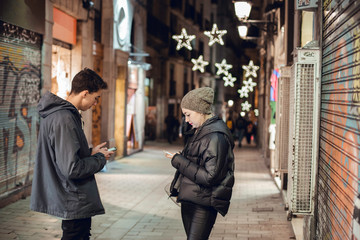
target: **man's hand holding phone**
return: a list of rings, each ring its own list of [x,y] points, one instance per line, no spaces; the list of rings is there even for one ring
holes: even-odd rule
[[[106,144],[106,142],[103,142],[92,149],[92,155],[95,154],[99,152],[103,153],[106,159],[110,158],[111,155],[116,151],[116,147],[114,148],[106,149],[108,148],[104,147]]]

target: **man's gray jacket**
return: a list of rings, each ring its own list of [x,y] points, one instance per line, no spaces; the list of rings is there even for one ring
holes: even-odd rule
[[[94,174],[98,172],[104,167],[106,160],[103,154],[99,153],[92,155],[82,128],[82,123],[81,116],[78,111],[71,103],[60,98],[53,94],[48,92],[41,99],[38,105],[38,110],[41,116],[36,157],[35,163],[30,206],[31,210],[45,213],[65,219],[76,219],[87,218],[96,215],[105,213],[100,198]]]

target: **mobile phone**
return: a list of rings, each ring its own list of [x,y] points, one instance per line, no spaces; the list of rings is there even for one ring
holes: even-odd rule
[[[173,155],[174,154],[167,151],[163,150],[164,153],[169,155]]]
[[[111,148],[109,148],[108,151],[116,151],[118,149],[115,147]]]

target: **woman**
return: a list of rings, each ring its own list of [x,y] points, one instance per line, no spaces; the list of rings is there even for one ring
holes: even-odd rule
[[[166,155],[171,161],[173,167],[177,169],[174,179],[171,185],[171,196],[177,196],[177,201],[181,203],[181,213],[183,223],[188,240],[193,240],[208,239],[216,218],[218,212],[224,217],[228,211],[234,180],[234,157],[233,152],[234,142],[231,134],[225,123],[218,117],[212,115],[212,105],[214,97],[214,90],[208,87],[193,90],[187,93],[183,98],[181,104],[182,111],[185,116],[185,121],[192,125],[193,134],[186,143],[184,150],[180,153]]]

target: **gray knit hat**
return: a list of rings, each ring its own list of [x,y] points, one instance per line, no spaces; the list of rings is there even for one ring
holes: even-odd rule
[[[208,87],[201,87],[203,88],[199,88],[192,90],[186,94],[183,98],[181,102],[181,108],[185,108],[199,113],[207,114],[211,114],[212,112],[212,106],[214,99],[214,92],[212,88]]]

